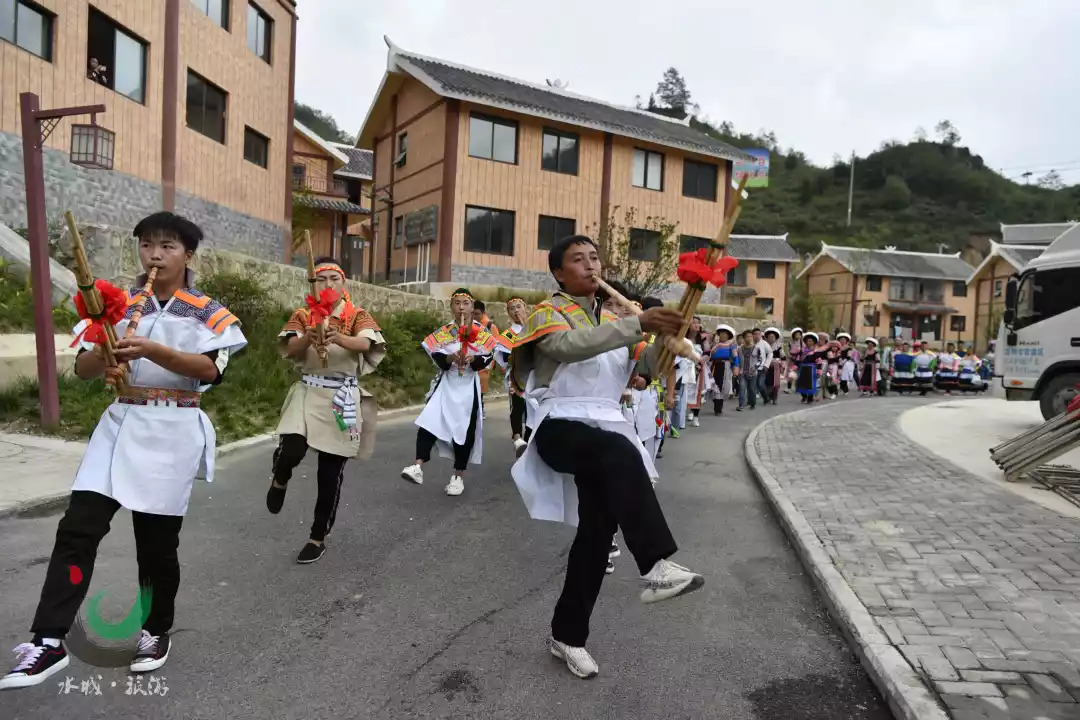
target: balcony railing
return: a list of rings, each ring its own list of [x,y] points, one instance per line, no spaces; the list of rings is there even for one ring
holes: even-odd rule
[[[332,195],[342,197],[348,197],[348,188],[346,182],[335,178],[332,183],[328,186],[327,179],[321,176],[305,176],[303,177],[295,176],[292,178],[294,191],[308,191],[321,194]]]
[[[906,292],[894,290],[891,289],[889,293],[889,300],[893,301],[932,304],[943,304],[945,301],[945,295],[942,291]]]

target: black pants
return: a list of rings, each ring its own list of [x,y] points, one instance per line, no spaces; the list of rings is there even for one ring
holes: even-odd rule
[[[317,471],[317,496],[314,513],[314,520],[310,533],[310,539],[321,542],[333,527],[339,502],[344,469],[349,458],[319,451]],[[276,482],[281,485],[287,485],[292,476],[293,471],[305,456],[308,450],[307,438],[299,434],[286,434],[281,436],[278,446],[273,455],[273,475]]]
[[[589,619],[604,578],[613,536],[618,528],[642,575],[646,574],[655,563],[674,554],[677,549],[641,458],[639,448],[623,436],[571,420],[547,419],[537,429],[535,440],[541,459],[557,472],[573,474],[578,494],[578,529],[569,553],[564,588],[555,608],[551,626],[553,639],[575,647],[585,646],[589,631]]]
[[[723,413],[724,400],[722,397],[718,398],[714,397],[713,402],[714,409],[714,413],[718,415]]]
[[[530,440],[531,433],[531,429],[525,425],[526,415],[526,403],[524,397],[522,397],[511,393],[510,398],[511,411],[510,416],[511,429],[513,437],[522,437],[526,441]]]
[[[92,491],[73,491],[66,511],[59,524],[42,591],[31,629],[36,636],[62,639],[70,628],[90,585],[99,544],[110,529],[110,522],[121,504],[109,497]],[[174,620],[175,598],[179,587],[180,575],[177,549],[183,517],[132,512],[136,550],[139,586],[150,589],[152,598],[149,615],[142,627],[153,635],[162,635],[170,630]],[[75,584],[75,572],[70,568],[78,568],[82,580]]]
[[[479,397],[475,396],[470,416],[470,421],[464,445],[453,443],[454,459],[454,470],[458,472],[465,472],[475,442],[478,408],[480,401]],[[417,433],[415,458],[425,463],[430,462],[432,450],[437,440],[435,436],[424,428],[419,428]]]

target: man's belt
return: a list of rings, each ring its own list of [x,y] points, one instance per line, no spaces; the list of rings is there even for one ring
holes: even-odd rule
[[[187,408],[199,408],[202,394],[196,391],[162,388],[127,386],[116,398],[116,402],[129,405]]]

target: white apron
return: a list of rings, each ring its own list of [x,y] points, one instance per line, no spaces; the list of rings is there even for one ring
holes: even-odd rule
[[[436,437],[436,447],[441,457],[454,459],[453,444],[464,445],[467,436],[474,399],[480,397],[480,381],[478,373],[467,367],[460,376],[456,366],[452,366],[449,370],[440,372],[435,378],[426,398],[424,408],[414,424],[428,431]],[[474,442],[468,464],[480,464],[482,456],[483,424],[483,414],[478,407]],[[455,341],[440,348],[440,352],[452,355],[460,349],[460,343]],[[470,350],[470,357],[480,354]]]
[[[652,480],[658,477],[652,458],[640,441],[636,427],[623,416],[620,399],[634,366],[629,349],[620,348],[583,361],[559,365],[548,387],[534,388],[534,374],[530,374],[525,397],[535,400],[537,410],[534,416],[530,404],[530,419],[537,429],[546,417],[574,420],[624,436],[638,449],[645,468]],[[531,440],[525,452],[512,467],[512,475],[528,511],[533,519],[561,522],[576,527],[578,523],[578,500],[573,475],[555,472],[541,458],[535,445]]]
[[[92,491],[112,498],[131,511],[174,516],[185,516],[195,477],[202,468],[207,482],[213,482],[216,450],[216,432],[208,416],[201,409],[159,405],[127,405],[114,402],[105,411],[93,433],[71,490]],[[191,307],[172,297],[162,309],[154,298],[154,312],[147,312],[139,323],[135,334],[183,352],[196,354],[219,351],[218,368],[223,367],[229,353],[238,351],[248,344],[237,323],[230,325],[219,334],[214,333]],[[204,392],[212,386],[169,371],[144,358],[130,362],[129,383],[134,386]],[[128,324],[126,319],[115,325],[117,335],[122,337]],[[92,350],[93,344],[83,342],[82,347]],[[182,312],[185,316],[169,313],[170,309]]]

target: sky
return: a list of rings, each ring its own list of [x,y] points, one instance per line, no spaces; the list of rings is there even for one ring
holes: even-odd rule
[[[1021,181],[1026,170],[1038,177],[1056,168],[1068,184],[1080,184],[1080,51],[1080,2],[1070,0],[924,0],[767,0],[755,3],[720,0],[438,0],[300,0],[296,79],[296,99],[329,112],[348,133],[357,134],[386,68],[386,36],[406,50],[537,83],[556,78],[568,82],[570,91],[618,104],[633,105],[636,94],[647,98],[669,65],[683,73],[700,114],[717,123],[727,119],[741,132],[774,131],[781,147],[801,150],[815,164],[830,165],[834,155],[867,155],[888,140],[909,141],[921,126],[933,137],[935,124],[946,118],[958,129],[962,142],[1004,175]]]

